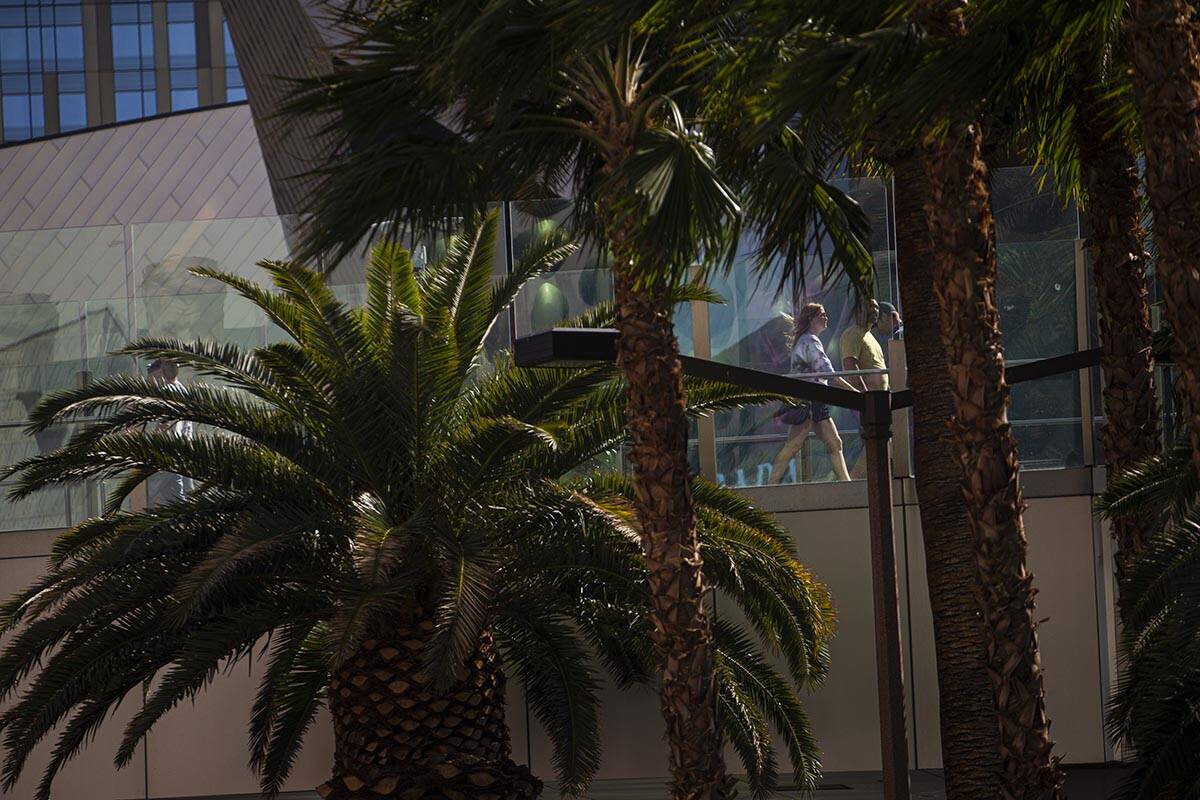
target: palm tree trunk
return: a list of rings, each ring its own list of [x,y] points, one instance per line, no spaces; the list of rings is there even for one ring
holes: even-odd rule
[[[1129,144],[1113,133],[1096,89],[1086,75],[1076,80],[1077,113],[1076,124],[1090,231],[1088,243],[1098,304],[1103,392],[1105,462],[1112,477],[1160,451],[1146,269],[1149,255],[1145,252],[1138,188],[1138,165]],[[1112,532],[1117,544],[1116,563],[1119,583],[1123,584],[1132,563],[1154,526],[1149,518],[1123,517],[1112,520]]]
[[[986,659],[987,640],[975,596],[975,550],[973,533],[959,495],[962,477],[949,427],[954,416],[945,348],[941,338],[937,304],[934,297],[933,261],[923,206],[924,186],[921,165],[913,151],[890,157],[895,179],[895,220],[900,287],[905,319],[905,352],[913,401],[915,474],[933,625],[939,696],[941,743],[947,800],[974,800],[997,797],[1000,773],[1000,744]]]
[[[1196,468],[1200,471],[1200,323],[1200,202],[1200,47],[1193,17],[1193,4],[1182,0],[1133,0],[1128,23],[1135,92],[1140,109],[1146,172],[1146,184],[1153,214],[1153,235],[1159,252],[1155,271],[1164,297],[1166,319],[1175,333],[1177,362]]]
[[[525,766],[513,763],[505,710],[505,679],[491,633],[485,632],[475,653],[467,660],[462,678],[442,692],[434,688],[424,672],[421,657],[435,627],[428,621],[397,625],[386,635],[363,643],[358,653],[346,661],[330,682],[329,705],[334,726],[335,748],[332,780],[317,789],[323,800],[530,800],[540,796],[542,785]]]
[[[693,511],[691,472],[687,457],[688,426],[681,366],[666,278],[649,275],[635,287],[634,275],[642,261],[632,248],[628,225],[635,224],[631,216],[624,216],[608,226],[614,258],[614,283],[617,312],[618,362],[628,384],[626,417],[634,479],[635,503],[648,570],[654,642],[660,666],[659,706],[667,726],[673,800],[721,800],[728,796],[722,737],[717,724],[718,689],[711,624],[705,609],[702,562]],[[608,208],[621,208],[621,200],[613,197]]]
[[[1034,617],[1033,576],[1028,572],[1016,443],[1007,416],[1010,395],[1004,378],[1003,348],[995,299],[997,263],[986,165],[982,158],[982,135],[977,122],[952,118],[943,137],[930,136],[925,140],[921,161],[936,296],[955,412],[953,428],[962,475],[962,492],[976,548],[977,598],[987,632],[987,659],[999,729],[1002,768],[1000,796],[1006,800],[1030,800],[1062,797],[1062,777],[1052,749]],[[939,0],[928,5],[922,22],[933,36],[956,37],[967,33],[958,2]]]

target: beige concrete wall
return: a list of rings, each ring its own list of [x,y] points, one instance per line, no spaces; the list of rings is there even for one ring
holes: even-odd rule
[[[866,511],[862,507],[793,510],[827,504],[858,505],[854,486],[824,490],[771,489],[754,493],[754,500],[774,512],[795,537],[803,561],[831,588],[838,614],[838,633],[832,648],[833,664],[827,684],[805,699],[828,771],[879,769],[878,723]],[[1098,762],[1105,758],[1101,721],[1103,702],[1101,665],[1107,657],[1096,609],[1097,542],[1089,509],[1091,497],[1032,497],[1027,515],[1031,567],[1037,577],[1039,617],[1047,620],[1039,630],[1053,730],[1060,753],[1068,763]],[[116,720],[105,726],[95,744],[63,774],[56,786],[55,800],[116,800],[251,793],[256,784],[246,765],[246,728],[258,665],[244,662],[235,666],[194,703],[175,708],[152,733],[146,750],[130,768],[118,774],[110,764],[122,721],[136,708],[139,698],[131,698]],[[910,697],[910,743],[914,766],[931,769],[940,765],[936,684],[918,512],[910,505],[894,517],[900,549],[902,621]],[[653,690],[628,692],[606,689],[603,721],[604,761],[600,777],[657,779],[666,773],[666,751]],[[51,534],[0,534],[0,594],[7,596],[32,581],[44,566]],[[527,736],[520,687],[511,682],[510,711],[515,759],[523,761],[529,751],[535,772],[548,779],[553,773],[549,743],[535,723]],[[332,748],[328,723],[324,717],[315,724],[287,789],[300,791],[317,785],[328,772]],[[29,799],[39,766],[32,765],[27,779],[8,798]]]
[[[1043,621],[1038,630],[1047,697],[1047,708],[1058,753],[1068,763],[1094,763],[1106,760],[1102,724],[1101,662],[1106,656],[1100,637],[1096,609],[1096,554],[1089,496],[1031,499],[1025,517],[1029,547],[1029,564],[1038,590],[1036,618]],[[909,508],[907,556],[913,579],[912,602],[913,675],[910,682],[915,698],[915,738],[918,744],[918,764],[924,768],[941,767],[938,703],[932,629],[917,508]]]

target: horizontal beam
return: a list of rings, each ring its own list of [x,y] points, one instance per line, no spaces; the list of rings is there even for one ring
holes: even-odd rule
[[[1041,359],[1005,368],[1005,380],[1009,386],[1062,374],[1071,373],[1100,365],[1100,348],[1092,349]],[[892,393],[892,409],[897,410],[912,406],[913,402],[910,388]]]
[[[865,402],[861,393],[833,387],[820,383],[689,356],[681,356],[683,371],[689,376],[728,383],[747,389],[813,402],[861,411]],[[518,367],[580,366],[600,362],[615,362],[617,354],[617,331],[610,329],[557,328],[517,339],[514,346],[514,361]]]
[[[683,368],[686,375],[733,384],[744,388],[859,411],[863,410],[866,402],[862,393],[825,385],[821,383],[695,357],[681,356]],[[514,345],[514,362],[520,367],[555,366],[578,366],[616,361],[618,332],[613,329],[555,328],[517,339]],[[1007,367],[1005,373],[1007,384],[1012,385],[1099,366],[1100,350],[1095,348]],[[911,389],[891,393],[891,409],[897,410],[913,405]]]

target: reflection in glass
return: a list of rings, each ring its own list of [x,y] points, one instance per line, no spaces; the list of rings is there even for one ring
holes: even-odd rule
[[[829,327],[819,337],[835,369],[841,364],[840,337],[855,321],[855,301],[844,281],[824,284],[821,277],[829,251],[811,254],[800,276],[780,287],[782,272],[779,267],[758,276],[754,265],[757,243],[748,237],[741,244],[731,273],[713,278],[710,285],[727,300],[726,305],[709,307],[712,357],[720,361],[779,374],[790,372],[790,329],[793,316],[805,303],[819,302],[828,313]],[[787,446],[788,426],[775,417],[778,405],[747,408],[715,415],[718,483],[733,486],[758,486],[780,483],[824,482],[837,479],[840,465],[830,460],[829,449],[811,433],[800,446],[788,447],[787,458],[781,459],[781,450]],[[876,179],[844,179],[838,185],[861,204],[871,223],[871,244],[874,255],[878,300],[895,301],[895,259],[889,243],[886,184]],[[831,417],[841,437],[843,458],[850,467],[850,478],[862,477],[862,446],[857,415],[844,409],[830,408]]]
[[[1007,168],[994,171],[992,196],[996,219],[998,268],[997,300],[1003,333],[1006,363],[1013,365],[1076,351],[1083,343],[1078,340],[1076,265],[1077,216],[1073,205],[1063,203],[1050,188],[1038,186],[1038,176],[1026,168]],[[1071,373],[1011,387],[1010,417],[1018,444],[1023,469],[1055,469],[1083,465],[1084,458],[1079,374]]]

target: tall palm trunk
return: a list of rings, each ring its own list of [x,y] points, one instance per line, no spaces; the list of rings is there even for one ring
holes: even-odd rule
[[[335,738],[333,779],[317,789],[324,800],[532,800],[541,794],[542,783],[524,766],[512,763],[508,728],[505,716],[505,680],[493,638],[485,631],[474,654],[466,661],[462,677],[446,690],[436,690],[425,673],[420,659],[435,626],[428,621],[398,625],[377,639],[364,641],[358,653],[346,661],[330,682],[329,700]]]
[[[1029,800],[1061,797],[1061,774],[1052,749],[1034,617],[1033,578],[1026,566],[1027,545],[1022,518],[1024,504],[1020,486],[1016,443],[1007,417],[1009,402],[996,298],[997,262],[986,165],[982,158],[982,135],[977,122],[952,118],[944,136],[930,136],[923,147],[922,170],[936,295],[956,417],[953,427],[962,474],[963,496],[976,547],[977,597],[986,627],[988,666],[998,720],[1002,766],[1000,797],[1012,800]],[[928,5],[922,22],[933,36],[954,37],[966,35],[961,9],[955,0],[937,0]]]
[[[628,384],[626,416],[634,478],[635,503],[648,570],[654,642],[660,667],[659,707],[666,723],[674,800],[721,800],[728,796],[722,738],[717,723],[718,692],[711,624],[705,609],[701,554],[693,513],[692,478],[687,456],[688,427],[678,343],[674,334],[668,282],[660,271],[636,269],[646,263],[631,245],[630,229],[637,217],[616,211],[608,227],[614,258],[614,282],[618,333],[618,363]],[[631,206],[629,198],[612,197],[608,205],[613,210]],[[658,278],[648,274],[635,286],[635,273],[658,272]]]
[[[987,641],[976,598],[975,546],[972,531],[958,490],[962,479],[950,430],[954,410],[934,291],[933,262],[923,204],[924,186],[921,165],[913,151],[890,157],[895,177],[895,218],[900,289],[905,317],[905,350],[910,387],[913,394],[915,474],[932,617],[939,693],[941,743],[947,800],[974,800],[997,797],[1000,773],[999,736],[986,660]]]
[[[1176,336],[1175,350],[1196,468],[1200,471],[1200,324],[1200,194],[1200,49],[1193,17],[1194,4],[1180,0],[1132,0],[1128,27],[1135,92],[1141,113],[1147,189],[1154,217],[1153,234],[1159,252],[1155,272],[1164,296],[1166,317]]]
[[[1146,269],[1149,255],[1145,252],[1138,188],[1138,165],[1129,145],[1118,135],[1112,134],[1097,91],[1086,75],[1076,81],[1077,112],[1076,125],[1090,230],[1088,243],[1098,304],[1103,392],[1105,461],[1110,475],[1118,474],[1159,451],[1159,446]],[[1154,524],[1149,518],[1123,517],[1112,521],[1112,531],[1117,544],[1116,563],[1119,582],[1123,584],[1135,555],[1139,553]]]

